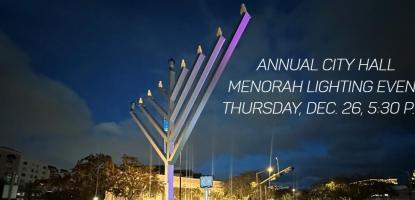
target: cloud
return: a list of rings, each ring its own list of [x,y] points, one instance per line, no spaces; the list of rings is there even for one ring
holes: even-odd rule
[[[51,79],[47,77],[32,71],[29,66],[30,62],[29,58],[12,44],[12,43],[4,34],[0,33],[0,89],[1,97],[0,108],[2,111],[0,115],[2,133],[5,133],[0,136],[2,141],[11,142],[27,138],[36,137],[42,137],[57,134],[64,136],[72,136],[82,134],[90,129],[93,124],[90,111],[85,101],[72,90],[60,82]]]
[[[0,121],[0,145],[11,146],[17,149],[30,159],[35,159],[66,168],[71,168],[77,160],[91,153],[103,152],[112,155],[116,161],[124,153],[143,156],[142,160],[147,161],[150,150],[149,146],[142,135],[137,134],[138,131],[131,121],[95,123],[92,118],[90,109],[84,99],[80,97],[77,93],[63,83],[35,72],[30,67],[30,58],[18,49],[6,35],[0,32]]]
[[[111,134],[121,135],[123,132],[122,128],[117,123],[113,122],[106,122],[98,124],[94,127],[94,132],[100,133],[104,133]]]

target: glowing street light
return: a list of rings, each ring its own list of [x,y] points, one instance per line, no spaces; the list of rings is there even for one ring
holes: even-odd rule
[[[270,166],[267,168],[267,172],[272,173],[273,171],[274,170],[272,166]]]

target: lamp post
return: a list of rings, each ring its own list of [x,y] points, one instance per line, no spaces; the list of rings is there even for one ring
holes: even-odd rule
[[[98,193],[99,177],[99,173],[101,168],[103,167],[104,163],[101,163],[101,164],[97,166],[96,181],[95,196],[94,195],[93,200],[99,200],[99,198],[97,194]]]
[[[256,173],[256,179],[257,187],[257,191],[258,191],[260,196],[260,200],[262,199],[262,192],[261,185],[259,181],[259,175],[265,172],[268,172],[270,176],[270,174],[273,172],[273,168],[274,167],[270,166],[266,169]]]
[[[295,196],[296,189],[294,188],[292,188],[292,191],[294,199],[296,199],[296,194]]]
[[[206,63],[204,62],[205,56],[200,45],[197,47],[197,55],[194,63],[192,69],[188,69],[184,60],[180,62],[181,70],[179,77],[176,80],[176,70],[174,60],[169,59],[169,85],[168,90],[164,89],[162,80],[158,84],[158,89],[167,102],[168,105],[166,109],[157,101],[150,90],[147,91],[148,101],[161,117],[163,120],[163,128],[145,107],[147,106],[142,98],[132,102],[130,108],[130,114],[136,124],[165,165],[165,183],[164,198],[167,200],[173,200],[173,183],[174,165],[191,134],[205,106],[220,78],[243,33],[249,22],[251,17],[247,11],[245,5],[242,3],[240,13],[242,16],[238,26],[224,51],[220,56],[221,50],[225,43],[225,38],[222,34],[222,30],[218,27],[216,43]],[[136,106],[140,110],[154,128],[161,138],[157,140],[135,112]],[[198,73],[202,67],[204,71]],[[163,145],[164,149],[160,144],[160,139]]]
[[[274,170],[271,166],[267,168],[268,173],[268,177],[270,177],[272,172],[274,172],[272,171]],[[270,182],[271,182],[269,179],[268,183],[268,187],[272,186],[270,184]]]
[[[279,162],[277,155],[275,158],[277,163],[277,173],[280,171]]]

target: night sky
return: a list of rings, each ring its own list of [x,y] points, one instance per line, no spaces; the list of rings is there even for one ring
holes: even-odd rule
[[[405,171],[415,170],[415,121],[413,116],[391,115],[367,116],[363,118],[352,116],[258,116],[224,115],[223,101],[251,99],[310,100],[413,101],[414,94],[388,95],[341,95],[274,94],[266,96],[256,95],[230,95],[226,93],[228,80],[253,79],[284,79],[297,80],[321,78],[356,79],[413,79],[415,71],[414,59],[415,51],[414,4],[410,1],[245,1],[252,19],[198,123],[182,155],[182,166],[223,179],[247,170],[263,170],[277,155],[281,166],[295,166],[295,178],[300,186],[307,186],[323,178],[346,175],[367,174],[405,178]],[[225,36],[231,35],[240,18],[239,11],[240,1],[151,1],[6,1],[0,3],[0,146],[9,146],[22,152],[30,158],[70,169],[76,161],[89,154],[101,152],[112,155],[116,162],[125,153],[138,157],[142,162],[156,164],[161,163],[129,116],[129,103],[140,96],[144,96],[148,88],[156,89],[158,80],[167,80],[167,62],[170,57],[179,60],[184,57],[189,64],[195,60],[197,45],[201,44],[206,53],[214,46],[216,27],[221,26]],[[361,57],[365,58],[378,57],[392,58],[398,71],[390,73],[369,72],[363,73],[303,73],[281,72],[268,73],[255,71],[260,58],[289,58]],[[288,176],[282,181],[288,185],[294,176]]]

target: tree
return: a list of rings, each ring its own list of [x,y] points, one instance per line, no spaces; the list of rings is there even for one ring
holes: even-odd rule
[[[49,177],[49,179],[39,181],[39,185],[40,184],[44,187],[47,192],[43,195],[43,198],[47,200],[57,200],[74,199],[75,196],[77,196],[78,190],[72,185],[74,185],[71,180],[71,175],[69,174],[56,174],[54,175]]]
[[[364,177],[340,177],[328,180],[321,181],[321,182],[313,186],[312,187],[309,193],[309,199],[323,200],[328,199],[366,199],[370,197],[375,194],[382,194],[397,195],[394,191],[390,189],[391,183],[386,183],[375,179],[371,180],[369,176]]]
[[[112,160],[111,156],[103,154],[92,154],[78,161],[76,165],[73,169],[71,175],[71,183],[74,188],[78,189],[80,199],[92,199],[93,196],[95,196],[95,192],[97,180],[98,175],[98,188],[97,193],[101,200],[103,199],[105,192],[114,184],[112,176],[115,172],[115,166]]]
[[[191,199],[191,200],[195,199],[199,199],[203,198],[204,194],[204,193],[201,189],[197,188],[184,188],[182,192],[181,200],[182,199]],[[174,199],[180,199],[179,196],[179,189],[177,188],[175,188],[174,193]],[[214,199],[211,194],[210,198],[213,199]],[[221,197],[220,199],[222,199]]]
[[[224,199],[224,195],[223,192],[219,192],[211,191],[210,194],[210,198],[213,200],[220,200]]]
[[[309,193],[309,198],[312,199],[320,200],[331,199],[346,199],[350,198],[350,188],[347,180],[340,178],[336,178],[338,179],[326,180],[322,181],[318,183],[313,186],[312,187]]]
[[[97,175],[99,183],[97,193],[100,199],[104,199],[105,190],[106,192],[113,184],[112,177],[115,172],[115,166],[112,160],[111,156],[103,154],[92,154],[80,159],[70,173],[53,174],[50,178],[43,183],[49,192],[44,195],[45,199],[61,200],[74,199],[92,199],[95,194]],[[99,166],[99,175],[97,169]]]
[[[256,180],[255,172],[250,171],[252,172],[245,172],[239,175],[240,176],[235,176],[225,182],[224,187],[224,192],[226,197],[231,198],[240,199],[248,197],[252,197],[256,195],[256,191],[257,191],[256,187],[252,187],[252,182],[255,182]]]
[[[113,177],[113,185],[109,190],[116,196],[125,198],[126,200],[130,200],[134,198],[138,198],[146,195],[150,196],[161,192],[163,188],[155,173],[152,173],[152,169],[147,166],[142,165],[137,158],[125,155],[123,155],[122,160],[122,165],[118,166],[116,172]]]
[[[39,197],[42,193],[43,195],[42,182],[41,180],[35,180],[37,181],[27,183],[23,185],[21,189],[19,190],[22,191],[24,194],[24,199],[27,200],[34,200],[39,199]]]

